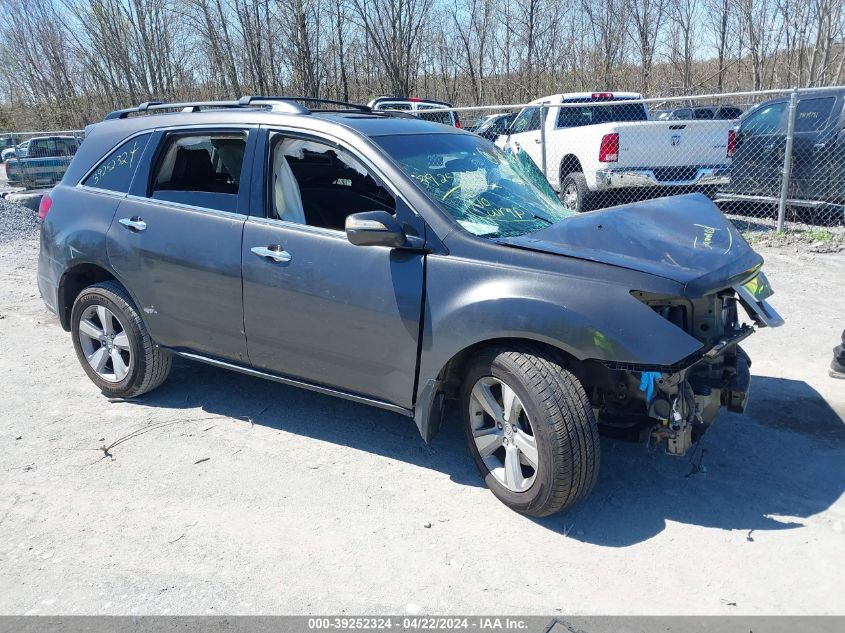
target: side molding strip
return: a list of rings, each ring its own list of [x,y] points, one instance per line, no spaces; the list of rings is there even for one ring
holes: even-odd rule
[[[387,402],[346,392],[339,390],[261,371],[213,358],[169,348],[164,348],[179,356],[226,369],[232,370],[249,375],[274,381],[287,385],[306,389],[323,394],[337,397],[395,412],[408,417],[414,418],[413,411]]]

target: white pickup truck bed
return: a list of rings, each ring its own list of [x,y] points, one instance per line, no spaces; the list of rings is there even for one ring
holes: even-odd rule
[[[614,93],[614,98],[590,99],[588,94],[556,95],[533,102],[548,104],[544,111],[546,176],[553,188],[558,192],[569,174],[583,174],[583,182],[589,192],[649,187],[672,188],[689,188],[719,185],[727,182],[729,139],[734,123],[728,120],[650,121],[644,104],[624,102],[641,97],[633,93]],[[514,122],[513,133],[500,137],[496,145],[525,151],[539,167],[543,167],[543,136],[540,129],[540,115],[537,111],[532,118],[529,107],[524,109]],[[641,120],[590,122],[612,117],[614,113]],[[519,131],[520,118],[526,121],[525,131]],[[599,112],[597,108],[620,108],[620,110]],[[553,107],[558,104],[574,102],[574,105]],[[564,109],[568,110],[564,116],[559,113]]]

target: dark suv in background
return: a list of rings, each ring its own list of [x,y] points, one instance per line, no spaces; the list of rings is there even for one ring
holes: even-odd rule
[[[128,398],[153,390],[165,380],[175,355],[372,405],[413,418],[426,442],[437,435],[446,399],[458,399],[470,453],[492,491],[514,510],[541,517],[582,500],[595,484],[599,463],[598,429],[646,430],[672,454],[683,454],[723,408],[742,411],[749,385],[749,359],[737,345],[758,326],[778,325],[760,258],[707,198],[695,194],[584,214],[570,212],[538,182],[531,163],[501,152],[485,139],[454,128],[350,104],[277,98],[245,97],[235,102],[145,105],[116,112],[92,127],[61,183],[43,200],[38,285],[46,303],[69,332],[83,369],[105,395]]]
[[[842,133],[845,126],[845,89],[800,93],[796,107],[789,188],[788,195],[791,203],[814,205],[845,204],[845,138]],[[730,183],[723,194],[769,198],[775,202],[781,191],[788,129],[790,96],[786,95],[760,104],[742,118],[735,134]]]

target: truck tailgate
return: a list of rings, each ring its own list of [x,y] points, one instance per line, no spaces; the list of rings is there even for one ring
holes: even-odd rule
[[[714,166],[724,165],[729,162],[727,158],[727,148],[729,132],[734,127],[734,122],[727,120],[716,120],[682,121],[653,121],[618,123],[613,126],[619,134],[619,158],[614,167],[629,167],[634,168]]]

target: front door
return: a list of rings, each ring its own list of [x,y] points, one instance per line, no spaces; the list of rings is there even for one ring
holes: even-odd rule
[[[783,170],[783,153],[785,145],[788,102],[780,101],[761,106],[742,123],[736,138],[736,146],[732,161],[731,184],[730,188],[733,193],[745,195],[779,196]]]
[[[241,179],[248,183],[248,129],[213,129],[182,133],[156,134],[152,142],[157,144],[151,163],[139,170],[128,197],[121,201],[109,231],[108,254],[115,271],[131,290],[153,339],[160,345],[189,350],[237,362],[248,363],[244,333],[241,288],[241,241],[248,200],[248,187],[240,188]]]
[[[343,231],[345,216],[358,211],[385,210],[396,214],[396,196],[384,186],[381,178],[349,149],[322,139],[289,136],[273,132],[265,139],[263,164],[265,210],[262,217],[250,217],[245,224],[243,240],[243,285],[244,321],[250,360],[255,368],[391,403],[406,408],[412,407],[423,282],[423,253],[386,248],[353,246]],[[415,217],[399,218],[401,222],[420,222]],[[399,215],[412,214],[403,204]]]
[[[542,170],[542,151],[540,126],[545,123],[542,119],[543,114],[549,110],[543,110],[538,106],[531,106],[523,109],[516,118],[511,127],[511,133],[506,143],[516,152],[523,151],[529,156],[538,168]]]

